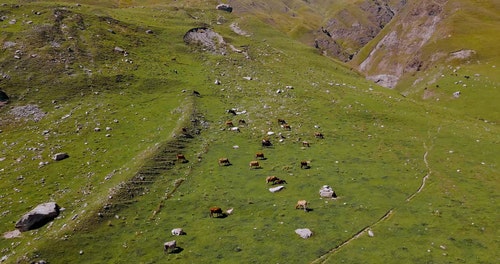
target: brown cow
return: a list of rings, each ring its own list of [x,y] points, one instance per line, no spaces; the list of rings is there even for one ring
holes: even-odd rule
[[[272,182],[274,184],[275,181],[279,180],[279,178],[275,176],[269,176],[267,177],[266,178],[266,184]]]
[[[278,179],[272,183],[273,185],[280,184],[287,184],[286,180],[282,179]]]
[[[261,159],[261,160],[265,159],[264,154],[265,153],[259,152],[255,154],[255,158],[257,159]]]
[[[301,161],[300,163],[300,167],[302,168],[309,169],[310,167],[310,161]]]
[[[319,132],[315,132],[314,135],[316,138],[320,138],[323,139],[324,138],[323,134]]]
[[[231,164],[228,158],[219,158],[218,162],[219,166],[227,166],[231,165]]]
[[[305,200],[299,200],[296,205],[295,208],[298,209],[302,208],[303,210],[307,212],[308,208],[307,210],[308,202]]]
[[[249,164],[250,169],[255,168],[260,168],[259,162],[257,161],[251,161]]]
[[[226,121],[225,123],[226,127],[234,127],[233,122],[231,121]]]
[[[214,215],[215,213],[217,218],[218,217],[222,215],[223,215],[222,209],[219,207],[211,207],[210,210],[210,216],[211,218],[215,216]]]
[[[177,154],[176,157],[177,161],[180,162],[184,163],[187,162],[187,161],[184,155],[182,154]]]
[[[290,125],[285,123],[286,124],[281,125],[283,129],[287,130],[291,130],[291,126]]]
[[[310,147],[310,143],[307,141],[303,141],[302,144],[303,147]]]

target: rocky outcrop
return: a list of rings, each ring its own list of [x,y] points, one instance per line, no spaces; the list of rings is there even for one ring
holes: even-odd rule
[[[357,54],[359,50],[375,37],[392,19],[399,8],[405,4],[405,1],[400,1],[397,5],[392,5],[390,0],[379,0],[371,1],[367,0],[360,3],[354,3],[341,10],[326,22],[316,34],[315,47],[320,50],[326,55],[335,57],[345,62],[349,61]]]
[[[222,36],[215,32],[211,29],[204,27],[195,28],[191,29],[184,35],[183,39],[186,44],[195,46],[199,45],[202,49],[213,53],[225,55],[226,53],[226,43],[222,37]]]
[[[59,215],[60,211],[60,207],[54,202],[47,202],[49,203],[44,203],[37,206],[32,210],[24,215],[22,217],[15,225],[15,228],[22,232],[23,232],[39,228],[43,226],[53,220]]]
[[[9,96],[4,91],[0,90],[0,107],[8,103],[9,99]]]
[[[445,17],[444,10],[445,1],[421,1],[408,6],[398,14],[398,24],[391,24],[377,43],[369,48],[368,56],[361,58],[356,58],[356,62],[359,63],[358,69],[367,76],[367,78],[376,82],[380,85],[389,88],[394,88],[402,77],[424,70],[428,67],[428,63],[431,59],[422,54],[422,50],[431,42],[433,38],[441,38],[442,31],[439,36],[436,35],[439,24]]]
[[[217,11],[218,10],[225,11],[231,13],[233,11],[233,7],[227,4],[220,4],[216,6]]]

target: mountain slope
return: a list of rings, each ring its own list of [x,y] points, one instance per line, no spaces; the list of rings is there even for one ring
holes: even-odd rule
[[[0,240],[2,261],[6,263],[31,263],[43,260],[50,263],[160,263],[170,261],[181,263],[335,263],[339,262],[394,263],[466,261],[496,262],[496,239],[498,154],[499,130],[496,120],[470,113],[471,109],[448,106],[460,101],[445,98],[435,103],[374,85],[349,67],[318,53],[316,49],[297,41],[262,19],[263,14],[229,13],[215,9],[217,1],[177,1],[165,3],[152,1],[131,1],[34,2],[1,6],[2,28],[1,72],[10,76],[0,81],[0,88],[9,95],[9,102],[0,108],[0,191],[1,231],[11,231],[21,215],[43,201],[55,201],[66,209],[52,223],[39,229],[22,233],[20,237]],[[276,193],[268,191],[273,185],[264,181],[270,174],[286,180],[285,189]],[[325,184],[333,187],[339,197],[335,199],[320,198],[318,191]],[[234,210],[232,214],[211,219],[208,209],[213,206]],[[185,37],[188,32],[200,33],[203,43],[188,44]],[[256,152],[265,152],[259,169],[249,168],[249,162],[256,159]],[[295,233],[296,228],[311,228],[313,236],[305,240]],[[162,243],[176,239],[178,248],[166,255]],[[325,7],[328,1],[290,2],[288,7],[302,7],[312,2]],[[68,152],[69,159],[56,162],[50,158],[57,152]],[[304,199],[309,202],[309,211],[294,209],[297,201]],[[187,235],[172,236],[170,229],[182,227]],[[216,162],[225,156],[233,165],[221,166]],[[229,121],[239,126],[239,132],[233,131],[225,124]],[[494,87],[497,83],[480,75],[478,84],[488,81]],[[285,119],[291,128],[281,127],[277,119]],[[270,139],[272,147],[262,146],[262,139]],[[176,160],[176,154],[184,154],[186,161]],[[310,161],[308,169],[300,166],[301,161]],[[321,131],[323,139],[314,135]]]

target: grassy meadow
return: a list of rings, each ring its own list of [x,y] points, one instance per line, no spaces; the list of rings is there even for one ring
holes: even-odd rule
[[[65,209],[53,222],[39,229],[23,233],[19,238],[0,238],[0,257],[4,263],[31,263],[41,260],[53,263],[498,263],[498,229],[498,145],[500,138],[497,107],[479,100],[497,95],[498,78],[478,65],[470,65],[469,71],[482,74],[472,83],[485,93],[453,99],[448,89],[439,100],[424,100],[419,96],[401,96],[400,91],[385,89],[369,82],[348,67],[320,55],[312,48],[295,41],[252,16],[239,16],[215,10],[218,1],[182,1],[168,2],[152,1],[77,1],[58,2],[24,1],[13,9],[14,0],[0,7],[0,14],[8,16],[2,23],[0,72],[10,76],[0,82],[0,89],[8,94],[12,101],[0,108],[0,226],[2,233],[13,230],[16,220],[39,203],[54,201]],[[208,26],[223,36],[228,43],[247,50],[248,56],[228,50],[228,55],[215,55],[185,44],[181,38],[190,28]],[[38,122],[28,118],[14,119],[12,108],[36,104],[45,114]],[[264,180],[272,174],[287,181],[284,190],[272,194]],[[235,210],[228,217],[210,218],[208,209],[213,206]],[[335,199],[320,198],[318,192],[322,185],[331,185],[339,197]],[[257,151],[266,155],[259,169],[248,168]],[[165,254],[162,243],[176,239],[178,247],[175,253]],[[241,119],[246,120],[239,132],[229,131],[224,123],[229,120],[236,124]],[[293,231],[298,228],[310,228],[314,236],[304,240]],[[247,37],[236,34],[228,27],[233,22],[252,35]],[[311,205],[308,212],[295,209],[296,202],[304,198]],[[67,152],[70,158],[56,163],[50,159],[56,152]],[[439,82],[454,84],[460,77],[452,75],[450,70]],[[227,156],[232,166],[218,166],[217,160]],[[186,236],[172,236],[170,230],[182,227]],[[277,118],[287,120],[291,131],[278,126]],[[176,153],[183,153],[189,162],[182,163],[175,160]],[[64,10],[61,22],[54,18],[55,9]],[[310,169],[299,168],[301,160],[310,161]],[[262,138],[270,138],[272,147],[261,146]],[[128,55],[115,52],[115,47],[122,47]],[[20,59],[13,58],[19,48],[23,52]],[[314,138],[314,132],[322,132],[324,139]],[[234,115],[225,111],[234,108],[241,114]],[[301,141],[308,141],[311,147],[304,147]],[[15,25],[7,22],[17,17]]]

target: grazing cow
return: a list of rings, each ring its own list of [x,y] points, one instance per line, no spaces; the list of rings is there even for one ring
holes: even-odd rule
[[[261,159],[261,160],[265,159],[264,154],[265,153],[259,152],[257,154],[256,152],[255,158],[257,159]]]
[[[300,167],[303,168],[307,169],[310,168],[310,161],[301,161],[300,163]]]
[[[283,125],[287,123],[284,119],[278,119],[278,123],[279,125]]]
[[[303,141],[302,144],[303,147],[310,147],[310,143],[307,141]]]
[[[242,119],[241,118],[238,122],[238,124],[242,126],[246,125],[246,121]]]
[[[234,125],[232,121],[226,121],[225,123],[226,127],[234,127]]]
[[[295,208],[298,209],[302,208],[303,210],[307,212],[307,210],[308,202],[305,200],[299,200],[296,205]]]
[[[224,214],[223,213],[223,212],[221,208],[219,207],[211,207],[210,210],[210,216],[211,218],[215,216],[214,215],[215,213],[217,218],[218,217]]]
[[[187,162],[187,161],[184,155],[182,154],[177,154],[176,157],[177,161],[180,162],[184,163]]]
[[[324,138],[323,134],[319,132],[315,132],[314,135],[316,138],[320,138],[323,139]]]
[[[291,130],[291,126],[290,125],[285,123],[286,124],[281,125],[283,129],[287,130]]]
[[[266,184],[272,182],[274,184],[275,181],[279,180],[279,178],[275,176],[269,176],[267,177],[266,178]]]
[[[268,147],[266,146],[272,146],[272,144],[269,139],[262,139],[262,146]]]
[[[250,169],[255,168],[260,168],[259,162],[257,161],[251,161],[249,164]]]
[[[176,240],[171,240],[173,241],[165,242],[164,245],[164,252],[167,253],[175,251],[176,247],[177,248],[176,244]]]
[[[283,179],[278,179],[272,183],[273,185],[280,184],[287,184],[287,182]]]
[[[219,166],[227,166],[231,165],[230,160],[229,162],[228,158],[219,158],[218,162]]]

